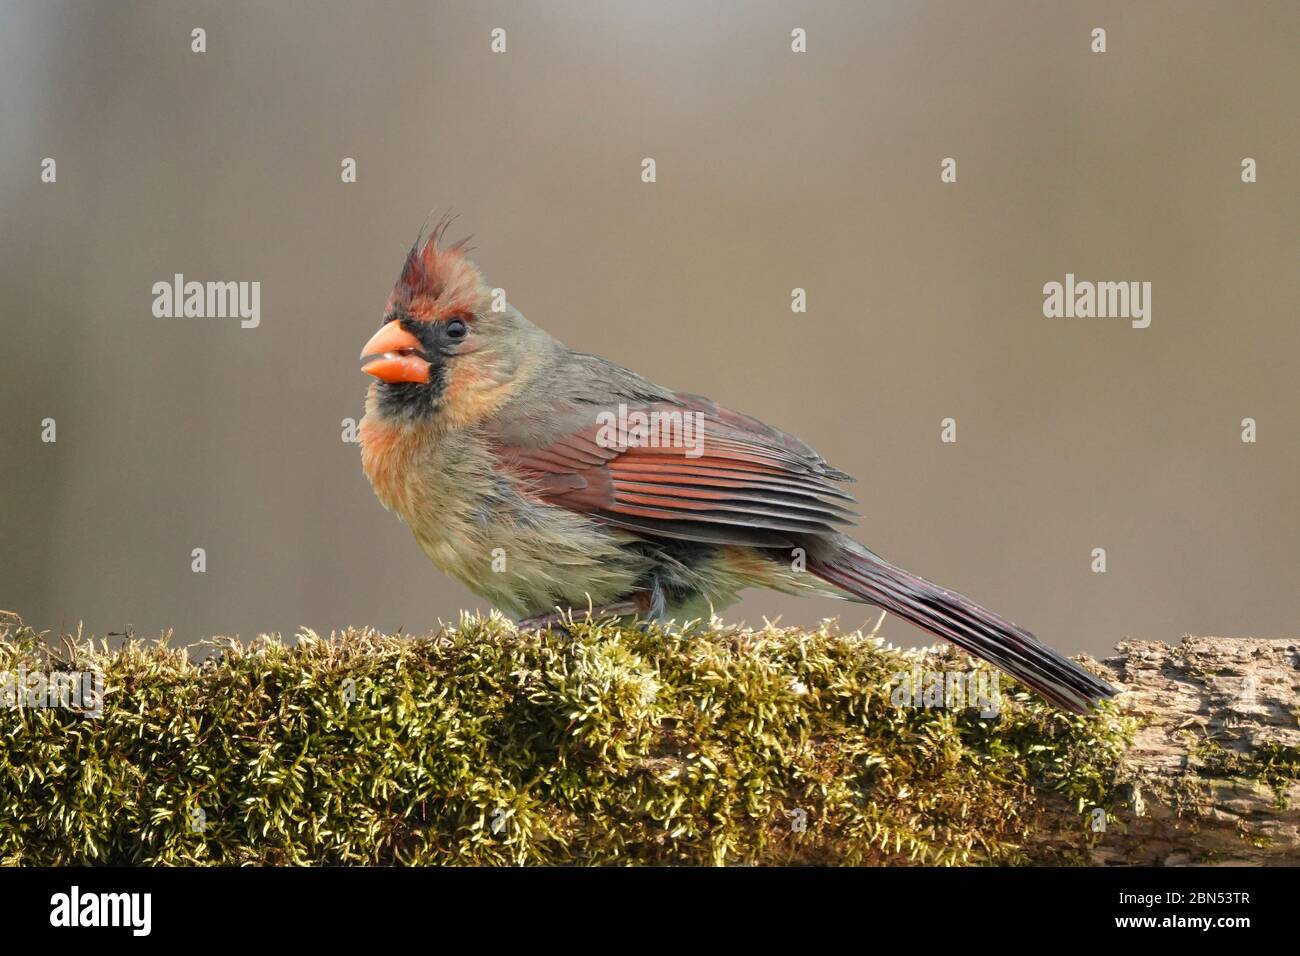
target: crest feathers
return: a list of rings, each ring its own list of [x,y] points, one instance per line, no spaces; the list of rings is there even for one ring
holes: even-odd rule
[[[435,314],[454,309],[474,309],[481,292],[481,279],[475,266],[464,257],[468,247],[468,236],[446,247],[442,244],[448,228],[456,217],[443,216],[426,237],[422,228],[404,263],[399,279],[390,298],[388,311],[399,309],[427,319],[438,318]]]

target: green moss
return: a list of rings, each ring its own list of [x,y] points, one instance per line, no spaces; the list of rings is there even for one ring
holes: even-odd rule
[[[0,708],[0,860],[10,863],[541,864],[1019,863],[1031,860],[1025,837],[1065,800],[1079,813],[1118,805],[1114,775],[1133,728],[1109,707],[1088,718],[1066,715],[1006,682],[1000,716],[983,721],[976,710],[895,708],[888,681],[923,659],[838,629],[626,628],[611,622],[574,625],[571,634],[520,632],[502,619],[468,617],[436,636],[414,639],[353,630],[326,641],[304,632],[293,647],[265,638],[246,646],[222,640],[220,662],[195,665],[182,651],[133,641],[114,651],[74,641],[51,658],[41,637],[22,627],[0,632],[0,670],[98,668],[107,676],[103,716],[88,719],[61,709]],[[947,652],[923,657],[925,669],[970,669],[966,657]],[[1091,835],[1079,816],[1078,844]]]
[[[1210,778],[1238,778],[1258,781],[1273,790],[1277,810],[1289,809],[1288,793],[1291,785],[1300,780],[1300,748],[1273,743],[1263,744],[1248,754],[1230,750],[1207,736],[1197,744],[1194,753],[1199,763],[1198,775]]]

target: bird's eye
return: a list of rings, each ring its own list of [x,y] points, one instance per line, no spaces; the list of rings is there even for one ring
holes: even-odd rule
[[[453,318],[447,322],[445,327],[447,336],[453,339],[461,339],[466,335],[468,330],[465,321],[460,318]]]

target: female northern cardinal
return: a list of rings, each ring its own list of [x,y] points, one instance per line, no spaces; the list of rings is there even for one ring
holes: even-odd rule
[[[364,469],[382,503],[403,519],[433,563],[494,604],[539,625],[554,620],[557,607],[601,614],[697,617],[731,604],[746,586],[828,595],[885,608],[1006,671],[1062,708],[1078,713],[1116,691],[1015,625],[969,600],[888,563],[834,527],[849,522],[851,498],[835,487],[845,476],[798,439],[701,397],[673,392],[601,358],[572,350],[493,297],[461,244],[440,248],[446,222],[412,250],[383,312],[382,326],[362,350],[363,370],[373,376],[359,433]]]

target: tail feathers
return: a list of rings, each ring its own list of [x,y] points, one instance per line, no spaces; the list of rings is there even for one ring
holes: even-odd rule
[[[964,597],[894,566],[863,549],[861,553],[842,549],[831,560],[809,564],[810,572],[857,597],[892,612],[1003,670],[1059,707],[1077,714],[1086,714],[1091,706],[1118,693],[1113,687],[1039,641],[1034,635]]]

